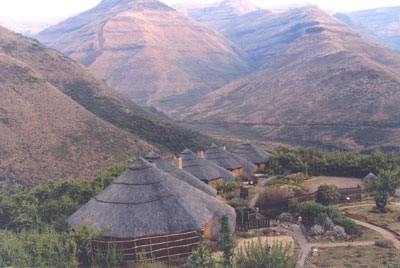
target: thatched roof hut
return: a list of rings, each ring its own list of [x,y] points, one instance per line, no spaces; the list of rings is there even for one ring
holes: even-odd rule
[[[194,187],[203,191],[215,197],[217,195],[217,191],[213,188],[202,182],[200,180],[189,173],[179,168],[174,164],[164,159],[159,155],[154,152],[149,152],[144,158],[151,163],[155,163],[156,167],[178,179],[187,183]]]
[[[213,144],[210,148],[206,150],[204,154],[204,158],[224,168],[233,172],[237,177],[243,173],[249,175],[253,174],[253,164],[242,158],[234,154],[220,148],[217,145]]]
[[[377,180],[377,176],[371,172],[370,173],[366,175],[363,179],[364,184],[365,183],[370,182],[375,182]]]
[[[260,168],[265,168],[268,163],[270,159],[270,157],[268,153],[263,150],[260,149],[249,143],[245,143],[241,144],[235,149],[234,154],[241,157],[255,165],[255,169]]]
[[[182,169],[188,172],[202,181],[209,183],[213,181],[221,180],[222,179],[226,181],[229,180],[231,181],[235,179],[235,175],[231,172],[205,159],[198,156],[189,149],[185,149],[180,155],[182,159]]]
[[[142,249],[154,251],[154,247],[136,246],[151,243],[157,244],[158,254],[157,258],[165,258],[166,251],[170,257],[169,245],[175,241],[172,237],[179,237],[176,241],[182,252],[176,254],[190,254],[186,251],[190,242],[184,239],[194,239],[196,229],[204,228],[204,236],[210,238],[218,238],[220,226],[220,218],[224,215],[228,215],[231,227],[234,231],[235,217],[234,209],[206,193],[191,186],[162,171],[140,157],[121,175],[117,178],[103,191],[87,203],[67,219],[68,224],[74,228],[81,223],[90,220],[95,228],[109,228],[104,235],[105,238],[111,238],[115,241],[120,241],[124,248],[124,254],[136,256]],[[126,245],[130,245],[131,249],[125,249]],[[128,244],[127,239],[132,239]],[[191,236],[187,235],[190,231]]]

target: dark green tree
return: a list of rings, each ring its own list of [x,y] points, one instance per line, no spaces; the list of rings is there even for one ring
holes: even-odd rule
[[[394,171],[388,170],[381,170],[376,181],[372,183],[371,187],[370,187],[374,195],[375,200],[377,208],[382,212],[386,212],[386,207],[388,200],[389,196],[392,196],[395,192],[396,188],[400,186],[399,170]]]
[[[231,268],[233,267],[234,245],[234,241],[233,236],[229,228],[229,220],[227,215],[224,215],[221,220],[221,236],[218,242],[219,249],[220,248],[223,252],[223,263],[225,268]]]

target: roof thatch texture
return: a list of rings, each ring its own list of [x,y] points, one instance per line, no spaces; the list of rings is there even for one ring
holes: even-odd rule
[[[144,158],[151,163],[156,164],[156,167],[178,179],[187,183],[194,187],[203,191],[215,197],[217,195],[217,191],[213,188],[204,183],[189,173],[179,168],[174,164],[164,159],[159,155],[153,152],[149,152]]]
[[[370,173],[366,175],[363,179],[364,184],[365,183],[370,182],[375,182],[377,180],[377,176],[371,172]]]
[[[67,222],[74,228],[83,221],[92,221],[94,228],[109,228],[104,237],[124,238],[141,237],[174,233],[192,230],[202,227],[214,217],[212,228],[212,235],[218,237],[220,227],[219,223],[221,216],[228,214],[232,229],[234,228],[235,220],[235,213],[233,208],[203,192],[179,180],[155,167],[141,157],[102,192],[92,199],[68,218]]]
[[[257,164],[268,163],[270,158],[268,153],[263,150],[260,149],[251,144],[247,143],[242,143],[244,144],[241,144],[235,149],[234,154],[235,154],[239,156],[252,163]]]
[[[210,148],[206,150],[204,154],[204,158],[224,168],[229,170],[233,170],[241,168],[243,168],[243,173],[249,175],[253,173],[253,164],[246,160],[238,156],[224,150],[213,144]]]
[[[180,156],[182,159],[182,168],[194,176],[203,181],[208,182],[217,179],[222,178],[226,181],[232,181],[235,179],[235,175],[231,172],[217,165],[212,162],[202,158],[198,156],[189,149],[185,149]]]

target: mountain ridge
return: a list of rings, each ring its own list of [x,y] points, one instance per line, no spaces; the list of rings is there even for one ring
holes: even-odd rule
[[[177,99],[184,99],[187,106],[195,98],[228,82],[251,71],[252,67],[246,54],[221,35],[210,29],[186,17],[165,4],[155,0],[151,1],[102,2],[92,9],[49,28],[40,33],[37,37],[46,44],[63,52],[87,66],[106,80],[108,84],[126,96],[144,106],[153,106],[164,112],[169,111],[177,103]]]
[[[190,124],[229,124],[231,128],[240,129],[239,125],[248,126],[263,139],[268,139],[295,144],[311,144],[326,145],[344,149],[362,150],[394,147],[400,136],[400,110],[396,105],[400,100],[400,55],[360,35],[315,6],[311,6],[280,14],[274,14],[255,12],[234,19],[223,26],[221,32],[253,57],[260,59],[262,67],[258,71],[207,94],[203,100],[193,108],[184,121]]]
[[[149,150],[161,150],[167,152],[179,151],[186,147],[205,147],[213,142],[205,136],[148,112],[111,89],[96,75],[80,64],[53,49],[47,48],[35,40],[24,37],[0,27],[0,64],[2,71],[0,75],[0,132],[0,187],[13,189],[16,185],[29,186],[38,184],[49,178],[90,177],[97,170]]]

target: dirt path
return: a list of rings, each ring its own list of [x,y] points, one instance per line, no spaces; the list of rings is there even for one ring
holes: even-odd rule
[[[268,178],[263,181],[262,184],[260,184],[256,193],[249,202],[249,207],[251,207],[251,208],[255,206],[260,193],[264,188],[267,182],[274,178],[275,177],[270,177],[272,178]]]
[[[351,220],[355,221],[358,224],[373,230],[379,233],[383,236],[384,239],[392,241],[395,247],[395,248],[400,249],[400,242],[395,234],[385,229],[369,223],[362,221],[354,219]],[[355,207],[373,206],[376,204],[362,204],[358,205],[355,205],[343,207],[339,208],[342,210]],[[393,205],[399,206],[400,204],[400,203],[396,202],[392,202]]]
[[[288,228],[278,227],[272,229],[284,232],[284,233],[293,237],[296,241],[300,247],[300,257],[298,261],[298,267],[304,267],[307,258],[312,248],[326,248],[335,247],[358,246],[365,246],[374,245],[375,241],[348,242],[330,243],[310,243],[308,242],[299,225],[293,224],[289,224]],[[371,229],[381,234],[383,238],[392,241],[396,249],[400,249],[400,242],[394,234],[382,228],[360,221],[353,219],[357,224]]]
[[[298,261],[298,266],[300,267],[304,267],[306,259],[308,255],[311,250],[312,245],[308,242],[299,225],[295,224],[289,224],[288,228],[279,227],[273,228],[271,229],[273,229],[284,232],[286,234],[292,236],[300,247],[300,257]]]

